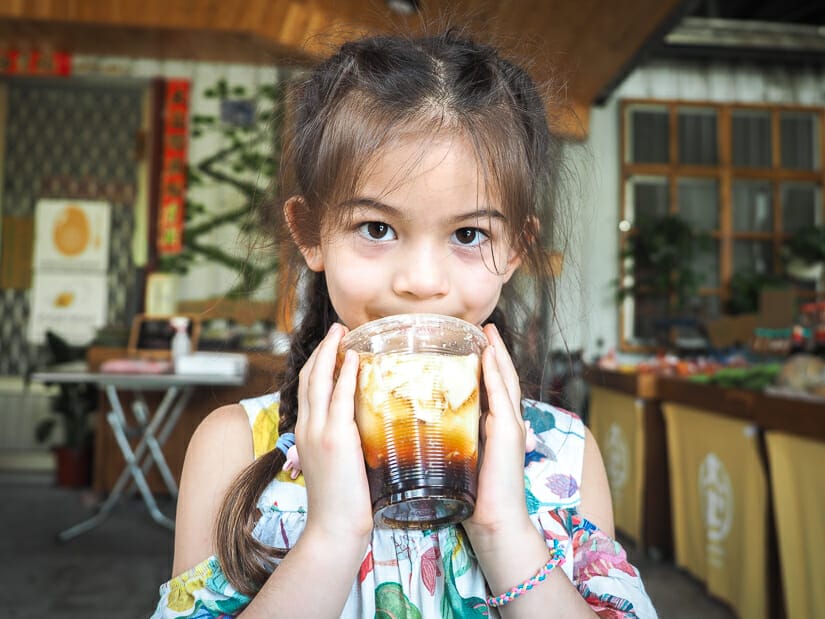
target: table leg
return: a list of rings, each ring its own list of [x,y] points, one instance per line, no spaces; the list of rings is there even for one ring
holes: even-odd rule
[[[168,436],[167,427],[171,431],[170,424],[174,425],[191,396],[192,388],[168,388],[152,420],[152,429],[159,427],[172,409],[166,424],[156,438],[153,430],[147,425],[149,416],[148,407],[142,393],[138,393],[133,408],[136,417],[140,425],[145,428],[144,435],[151,455],[144,459],[141,465],[141,469],[145,476],[153,460],[155,463],[171,496],[176,499],[178,490],[174,477],[169,468],[161,449],[163,444]]]
[[[160,511],[143,474],[148,469],[151,455],[138,467],[148,446],[147,436],[160,448],[154,438],[154,434],[163,421],[167,411],[180,392],[179,387],[169,387],[157,412],[147,425],[143,424],[141,438],[133,452],[125,434],[126,418],[115,387],[107,384],[105,390],[112,410],[107,414],[107,419],[120,449],[127,463],[107,498],[100,506],[95,515],[59,533],[58,540],[67,541],[96,527],[104,521],[122,496],[126,482],[131,478],[137,485],[150,514],[155,521],[168,528],[174,529],[174,522]],[[181,398],[183,405],[173,407],[172,415],[163,429],[163,443],[171,430],[170,421],[177,418],[191,395],[191,389],[184,389]],[[168,472],[165,460],[160,452],[160,460]],[[172,478],[172,485],[175,489],[174,496],[178,492]]]
[[[127,481],[131,478],[137,480],[142,496],[152,515],[153,519],[170,528],[174,528],[174,523],[160,512],[157,506],[139,469],[136,471],[140,474],[140,480],[134,476],[134,465],[136,460],[141,458],[146,449],[146,442],[142,439],[133,453],[115,412],[111,411],[107,414],[107,420],[127,463],[105,501],[99,506],[96,514],[89,518],[58,533],[58,540],[67,541],[92,529],[101,524],[106,519],[120,499]]]
[[[61,541],[65,542],[86,532],[98,526],[106,519],[119,498],[119,493],[111,492],[107,498],[99,507],[97,513],[89,518],[58,533],[57,537]]]
[[[116,414],[111,413],[106,417],[112,428],[119,446],[127,464],[125,472],[129,473],[136,484],[152,518],[157,522],[169,528],[174,530],[174,522],[163,514],[159,509],[141,468],[138,464],[147,446],[147,440],[145,434],[140,440],[138,444],[139,453],[132,450],[128,440],[125,435],[122,425]],[[153,425],[157,425],[157,415],[147,427],[146,432],[150,432]]]

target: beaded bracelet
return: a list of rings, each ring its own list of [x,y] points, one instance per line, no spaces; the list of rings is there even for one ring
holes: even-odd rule
[[[553,540],[553,547],[551,551],[550,558],[547,563],[543,565],[535,575],[501,595],[487,598],[485,603],[490,607],[502,607],[525,593],[544,580],[552,569],[563,564],[565,559],[564,549],[559,544],[557,540]]]

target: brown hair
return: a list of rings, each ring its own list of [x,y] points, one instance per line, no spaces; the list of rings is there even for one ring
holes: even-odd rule
[[[439,34],[417,38],[402,36],[375,36],[344,44],[334,55],[320,64],[291,90],[292,125],[282,158],[280,188],[285,196],[300,196],[290,222],[297,243],[310,248],[319,244],[322,227],[350,214],[339,206],[355,193],[370,162],[405,131],[429,135],[447,131],[463,136],[472,145],[484,174],[483,186],[496,193],[506,218],[511,245],[520,253],[524,265],[519,271],[535,281],[523,287],[514,277],[489,321],[498,326],[522,370],[529,365],[531,346],[521,345],[503,319],[506,312],[524,334],[534,328],[537,297],[552,298],[547,243],[553,236],[553,210],[560,172],[560,140],[550,134],[543,98],[525,70],[500,56],[494,48],[477,43],[452,29]],[[271,572],[273,560],[286,552],[266,546],[251,535],[259,516],[256,506],[258,497],[283,466],[284,455],[275,448],[246,468],[225,498],[216,525],[217,553],[225,574],[234,587],[245,594],[255,594]],[[279,433],[293,431],[297,414],[298,372],[337,317],[329,298],[324,273],[308,273],[306,312],[293,335],[281,395]],[[282,209],[278,207],[279,233],[286,230]],[[296,241],[282,235],[282,241],[295,245]],[[534,296],[526,300],[525,291]]]

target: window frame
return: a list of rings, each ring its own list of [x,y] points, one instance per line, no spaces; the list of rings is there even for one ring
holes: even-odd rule
[[[664,179],[668,189],[667,213],[678,213],[678,181],[683,178],[709,178],[718,181],[719,227],[709,235],[719,246],[719,288],[702,287],[698,292],[699,297],[717,297],[721,308],[730,297],[729,283],[733,273],[733,249],[735,240],[770,241],[772,245],[773,273],[781,272],[781,245],[790,235],[781,230],[782,224],[781,192],[783,184],[790,182],[818,184],[819,220],[825,223],[825,108],[818,106],[790,104],[771,104],[672,99],[627,98],[621,101],[619,107],[620,137],[619,222],[630,222],[633,206],[629,201],[631,179],[635,177],[651,177]],[[685,108],[714,109],[717,115],[717,165],[679,164],[679,110]],[[771,154],[769,168],[734,167],[732,160],[733,153],[732,118],[735,111],[767,112],[770,116]],[[668,115],[668,163],[630,163],[631,110],[640,107],[664,108]],[[781,116],[786,112],[812,114],[818,118],[816,136],[819,160],[813,170],[786,169],[781,167]],[[764,181],[770,185],[773,228],[770,232],[736,232],[733,228],[733,185],[736,180]],[[633,338],[633,299],[631,295],[619,305],[619,349],[630,352],[650,351],[650,345]],[[619,226],[619,247],[623,249],[634,228],[625,224]],[[624,260],[618,259],[618,281],[627,281],[631,275]],[[800,296],[813,295],[813,291],[801,291]]]

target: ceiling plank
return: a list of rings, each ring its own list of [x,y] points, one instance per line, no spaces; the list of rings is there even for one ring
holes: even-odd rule
[[[630,64],[657,29],[685,4],[685,0],[625,0],[616,3],[599,0],[517,0],[507,3],[494,0],[421,0],[424,15],[408,18],[392,15],[383,0],[250,0],[229,2],[213,0],[0,0],[0,40],[11,46],[49,45],[75,53],[88,53],[165,56],[238,62],[277,62],[304,63],[328,53],[333,45],[354,35],[383,31],[427,31],[425,24],[442,24],[452,21],[469,24],[469,30],[492,35],[511,57],[526,60],[534,77],[557,94],[563,92],[585,128],[587,111],[598,95]],[[568,127],[582,124],[572,117]]]

